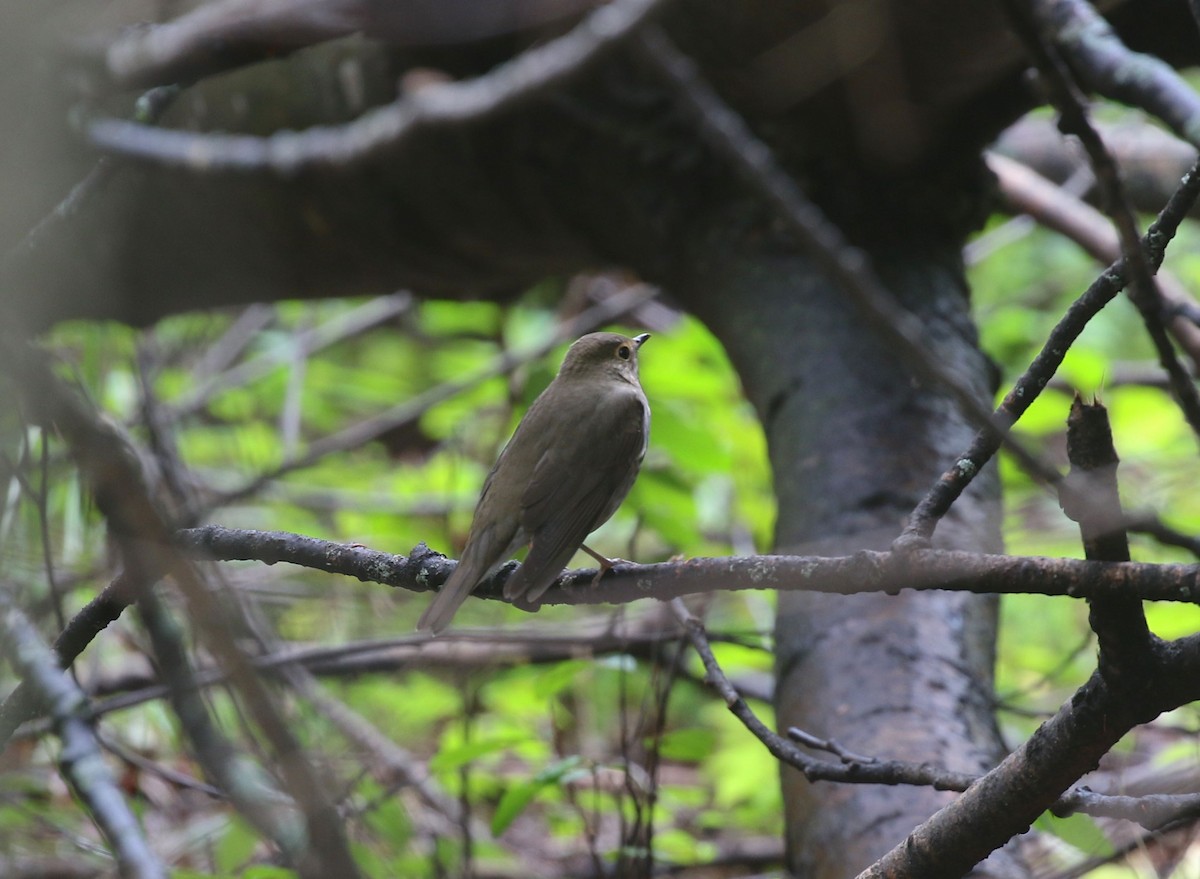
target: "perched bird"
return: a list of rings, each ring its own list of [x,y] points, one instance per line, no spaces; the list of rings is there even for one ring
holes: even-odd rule
[[[610,332],[585,335],[571,345],[555,379],[532,404],[486,479],[459,564],[417,623],[419,630],[443,631],[469,594],[525,544],[530,546],[526,560],[505,583],[504,598],[535,601],[550,587],[588,536],[615,512],[635,480],[647,446],[650,411],[638,377],[638,351],[650,334],[628,337]],[[608,561],[593,553],[606,568]]]

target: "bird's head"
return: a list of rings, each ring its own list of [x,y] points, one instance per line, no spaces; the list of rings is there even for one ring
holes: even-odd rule
[[[560,376],[568,377],[602,375],[613,375],[636,384],[638,380],[638,352],[642,344],[651,337],[647,332],[630,338],[620,334],[603,332],[585,335],[573,343],[568,350],[559,372]]]

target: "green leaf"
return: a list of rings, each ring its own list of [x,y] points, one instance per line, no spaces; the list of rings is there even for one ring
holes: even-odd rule
[[[591,668],[593,664],[592,660],[576,659],[562,661],[543,669],[536,679],[533,684],[533,692],[537,699],[544,701],[556,696],[576,682],[577,678]]]
[[[1111,843],[1093,819],[1085,814],[1077,813],[1065,818],[1060,818],[1046,812],[1034,822],[1036,827],[1055,836],[1080,851],[1092,856],[1105,857],[1112,855],[1114,850]]]
[[[511,824],[530,804],[541,791],[550,785],[554,785],[580,777],[586,771],[583,758],[576,754],[549,765],[531,779],[509,788],[500,799],[491,822],[491,831],[494,837],[501,835]]]
[[[230,873],[236,872],[250,858],[258,844],[259,837],[252,827],[239,816],[233,816],[215,847],[215,859],[220,871]]]
[[[676,761],[698,763],[710,756],[717,741],[716,731],[701,727],[690,727],[668,731],[659,739],[659,752],[663,758]]]
[[[280,866],[270,865],[252,865],[240,873],[241,879],[296,879],[297,875],[295,871]]]
[[[483,756],[512,748],[529,740],[529,736],[511,734],[472,742],[441,751],[430,763],[431,770],[440,772],[457,769]]]

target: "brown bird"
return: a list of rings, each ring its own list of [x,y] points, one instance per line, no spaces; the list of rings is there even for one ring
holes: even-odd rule
[[[525,544],[530,546],[526,560],[505,583],[504,598],[536,601],[557,578],[588,535],[613,515],[635,480],[647,446],[650,411],[638,377],[638,351],[650,334],[628,337],[610,332],[585,335],[571,345],[554,380],[533,403],[486,479],[459,564],[420,619],[417,628],[437,633],[444,629],[470,593]],[[607,560],[593,553],[602,562],[602,574]]]

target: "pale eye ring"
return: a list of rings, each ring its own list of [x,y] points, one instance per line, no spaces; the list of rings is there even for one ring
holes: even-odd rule
[[[627,345],[623,344],[617,348],[617,356],[623,360],[629,360],[631,356],[631,348]]]

